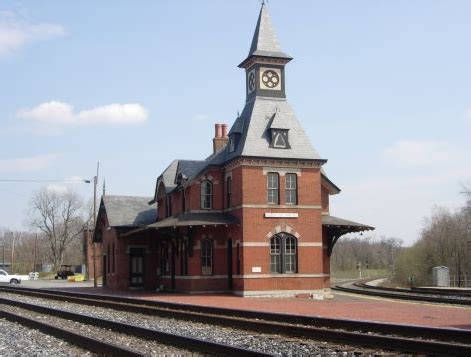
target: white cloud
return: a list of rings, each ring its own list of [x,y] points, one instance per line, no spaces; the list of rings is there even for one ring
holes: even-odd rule
[[[38,171],[44,169],[48,167],[62,155],[53,154],[51,155],[42,155],[25,158],[4,159],[0,159],[0,173],[16,173]]]
[[[50,23],[44,23],[34,24],[19,15],[12,12],[0,12],[0,56],[8,55],[20,49],[29,43],[47,40],[51,38],[65,35],[66,31],[62,25]]]
[[[198,114],[194,116],[194,120],[199,121],[206,121],[210,119],[208,115],[204,114]]]
[[[138,124],[146,121],[148,117],[148,111],[141,105],[136,103],[126,104],[111,104],[77,112],[74,112],[74,107],[67,103],[56,101],[51,101],[40,104],[32,109],[21,110],[17,113],[17,117],[31,120],[35,122],[44,124],[67,125],[83,125],[106,124]]]
[[[450,144],[444,141],[429,141],[407,140],[403,140],[396,143],[392,146],[384,151],[384,155],[387,160],[399,166],[412,167],[422,167],[445,163],[450,160],[454,160],[457,155],[461,155],[458,149],[454,147]]]
[[[49,191],[55,192],[60,194],[64,194],[70,191],[74,191],[76,190],[84,184],[86,180],[90,180],[89,179],[85,179],[79,176],[73,176],[60,180],[64,183],[54,183],[50,184],[45,188]],[[94,181],[89,182],[90,183]]]
[[[54,192],[60,194],[64,194],[68,192],[69,190],[69,188],[67,186],[55,184],[51,184],[46,187],[47,191],[52,192]]]

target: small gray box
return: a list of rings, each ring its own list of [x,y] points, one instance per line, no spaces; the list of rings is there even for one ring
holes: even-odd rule
[[[433,286],[442,287],[449,287],[450,285],[449,272],[449,268],[445,266],[439,266],[432,268],[432,274]]]

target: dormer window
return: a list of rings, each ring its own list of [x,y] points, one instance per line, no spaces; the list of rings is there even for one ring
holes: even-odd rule
[[[288,130],[282,129],[271,129],[271,141],[270,146],[274,148],[289,149],[290,147],[288,139]]]

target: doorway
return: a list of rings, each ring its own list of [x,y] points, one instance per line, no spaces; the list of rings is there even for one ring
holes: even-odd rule
[[[145,267],[144,254],[144,248],[130,248],[130,287],[140,288],[144,286],[144,271]]]
[[[232,261],[232,239],[228,239],[227,242],[227,262],[228,282],[228,290],[233,290],[233,280]]]

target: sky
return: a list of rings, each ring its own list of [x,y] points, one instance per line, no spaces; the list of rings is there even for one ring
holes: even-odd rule
[[[245,102],[245,76],[237,66],[247,56],[260,7],[260,0],[224,1],[209,0],[149,1],[21,1],[1,0],[0,8],[0,228],[25,229],[32,194],[43,187],[54,190],[74,189],[88,199],[93,195],[93,185],[79,181],[94,177],[99,160],[99,191],[105,178],[107,194],[152,196],[156,178],[173,159],[203,159],[211,153],[215,122],[232,124]],[[285,71],[287,97],[316,149],[328,162],[324,167],[330,179],[343,190],[339,195],[331,196],[330,214],[375,226],[374,235],[401,238],[407,246],[418,239],[426,219],[437,205],[456,210],[464,201],[462,185],[471,185],[471,20],[471,0],[355,0],[300,0],[294,1],[268,0],[268,8],[282,49],[294,58]],[[58,182],[8,182],[4,180],[49,180]]]

